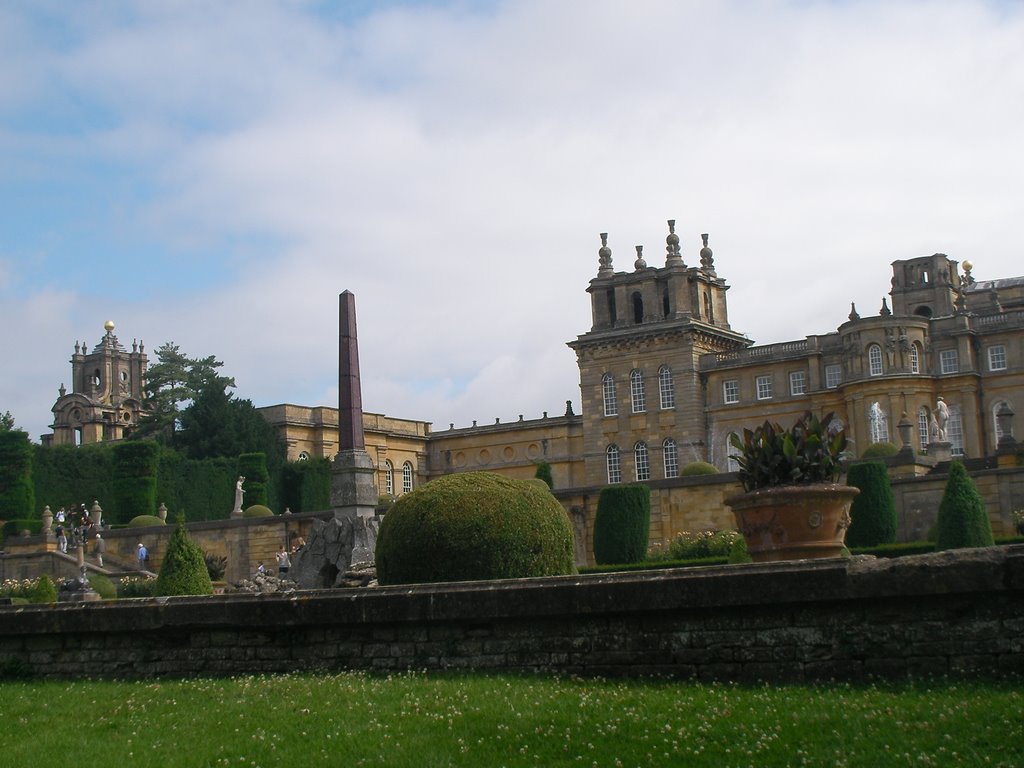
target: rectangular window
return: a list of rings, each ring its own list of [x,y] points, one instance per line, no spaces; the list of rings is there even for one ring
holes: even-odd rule
[[[790,393],[794,396],[806,394],[806,379],[804,371],[795,371],[789,373],[790,385]]]
[[[958,353],[955,348],[950,350],[944,350],[940,351],[940,370],[941,374],[952,374],[957,373],[959,369],[958,358]]]
[[[723,383],[723,391],[724,401],[726,404],[739,403],[739,388],[737,380],[728,380]]]
[[[770,375],[765,375],[756,377],[756,385],[757,399],[762,400],[771,399],[773,395],[772,392],[772,379]]]
[[[995,345],[988,348],[988,362],[990,371],[997,371],[1006,370],[1007,367],[1005,346],[1001,345]]]
[[[837,388],[842,382],[842,369],[840,364],[831,364],[826,366],[825,371],[825,380],[826,388],[830,389]]]

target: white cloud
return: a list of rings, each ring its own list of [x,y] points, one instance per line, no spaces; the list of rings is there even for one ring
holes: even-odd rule
[[[472,14],[460,6],[387,9],[346,27],[331,24],[295,3],[141,5],[77,23],[83,39],[48,64],[65,86],[111,111],[110,131],[89,134],[78,148],[136,165],[153,193],[144,200],[124,199],[136,229],[171,250],[223,253],[215,273],[183,257],[195,288],[141,306],[128,288],[105,297],[103,314],[116,315],[123,333],[146,337],[148,349],[172,339],[193,355],[218,354],[244,396],[258,402],[332,403],[336,395],[337,294],[348,288],[357,294],[366,408],[446,426],[563,412],[567,397],[580,406],[574,355],[563,343],[590,328],[588,282],[597,272],[598,232],[609,231],[617,270],[631,270],[635,244],[644,244],[648,264],[662,264],[667,218],[676,218],[686,261],[696,263],[700,232],[710,232],[719,274],[730,282],[730,323],[763,343],[834,330],[855,300],[862,315],[876,311],[889,287],[889,262],[937,251],[974,260],[978,278],[1017,275],[1024,161],[1017,136],[1024,108],[1024,64],[1017,52],[1024,22],[1014,7],[965,2],[924,7],[916,3],[549,3],[506,2]],[[0,392],[22,423],[41,423],[53,398],[22,391],[16,376]],[[30,332],[38,346],[98,335],[103,316],[76,326],[43,326]],[[64,356],[34,355],[33,365],[54,389],[66,364]],[[4,312],[12,317],[40,300],[31,290]],[[48,57],[24,46],[4,66]]]

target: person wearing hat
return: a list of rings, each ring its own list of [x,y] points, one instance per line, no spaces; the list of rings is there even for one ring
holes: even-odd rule
[[[137,546],[137,556],[138,564],[140,569],[145,569],[145,565],[148,558],[148,552],[146,547],[140,542]]]

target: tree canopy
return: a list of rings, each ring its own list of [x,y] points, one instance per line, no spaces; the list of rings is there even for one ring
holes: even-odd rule
[[[15,421],[14,417],[9,410],[0,415],[0,432],[4,432],[13,431],[15,428]]]

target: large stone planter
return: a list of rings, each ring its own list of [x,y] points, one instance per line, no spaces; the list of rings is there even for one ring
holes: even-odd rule
[[[749,554],[755,562],[766,562],[799,559],[836,557],[841,555],[847,530],[851,520],[849,512],[853,499],[859,492],[859,488],[833,484],[810,485],[768,488],[726,498],[725,503],[732,508],[738,528],[744,536]]]

